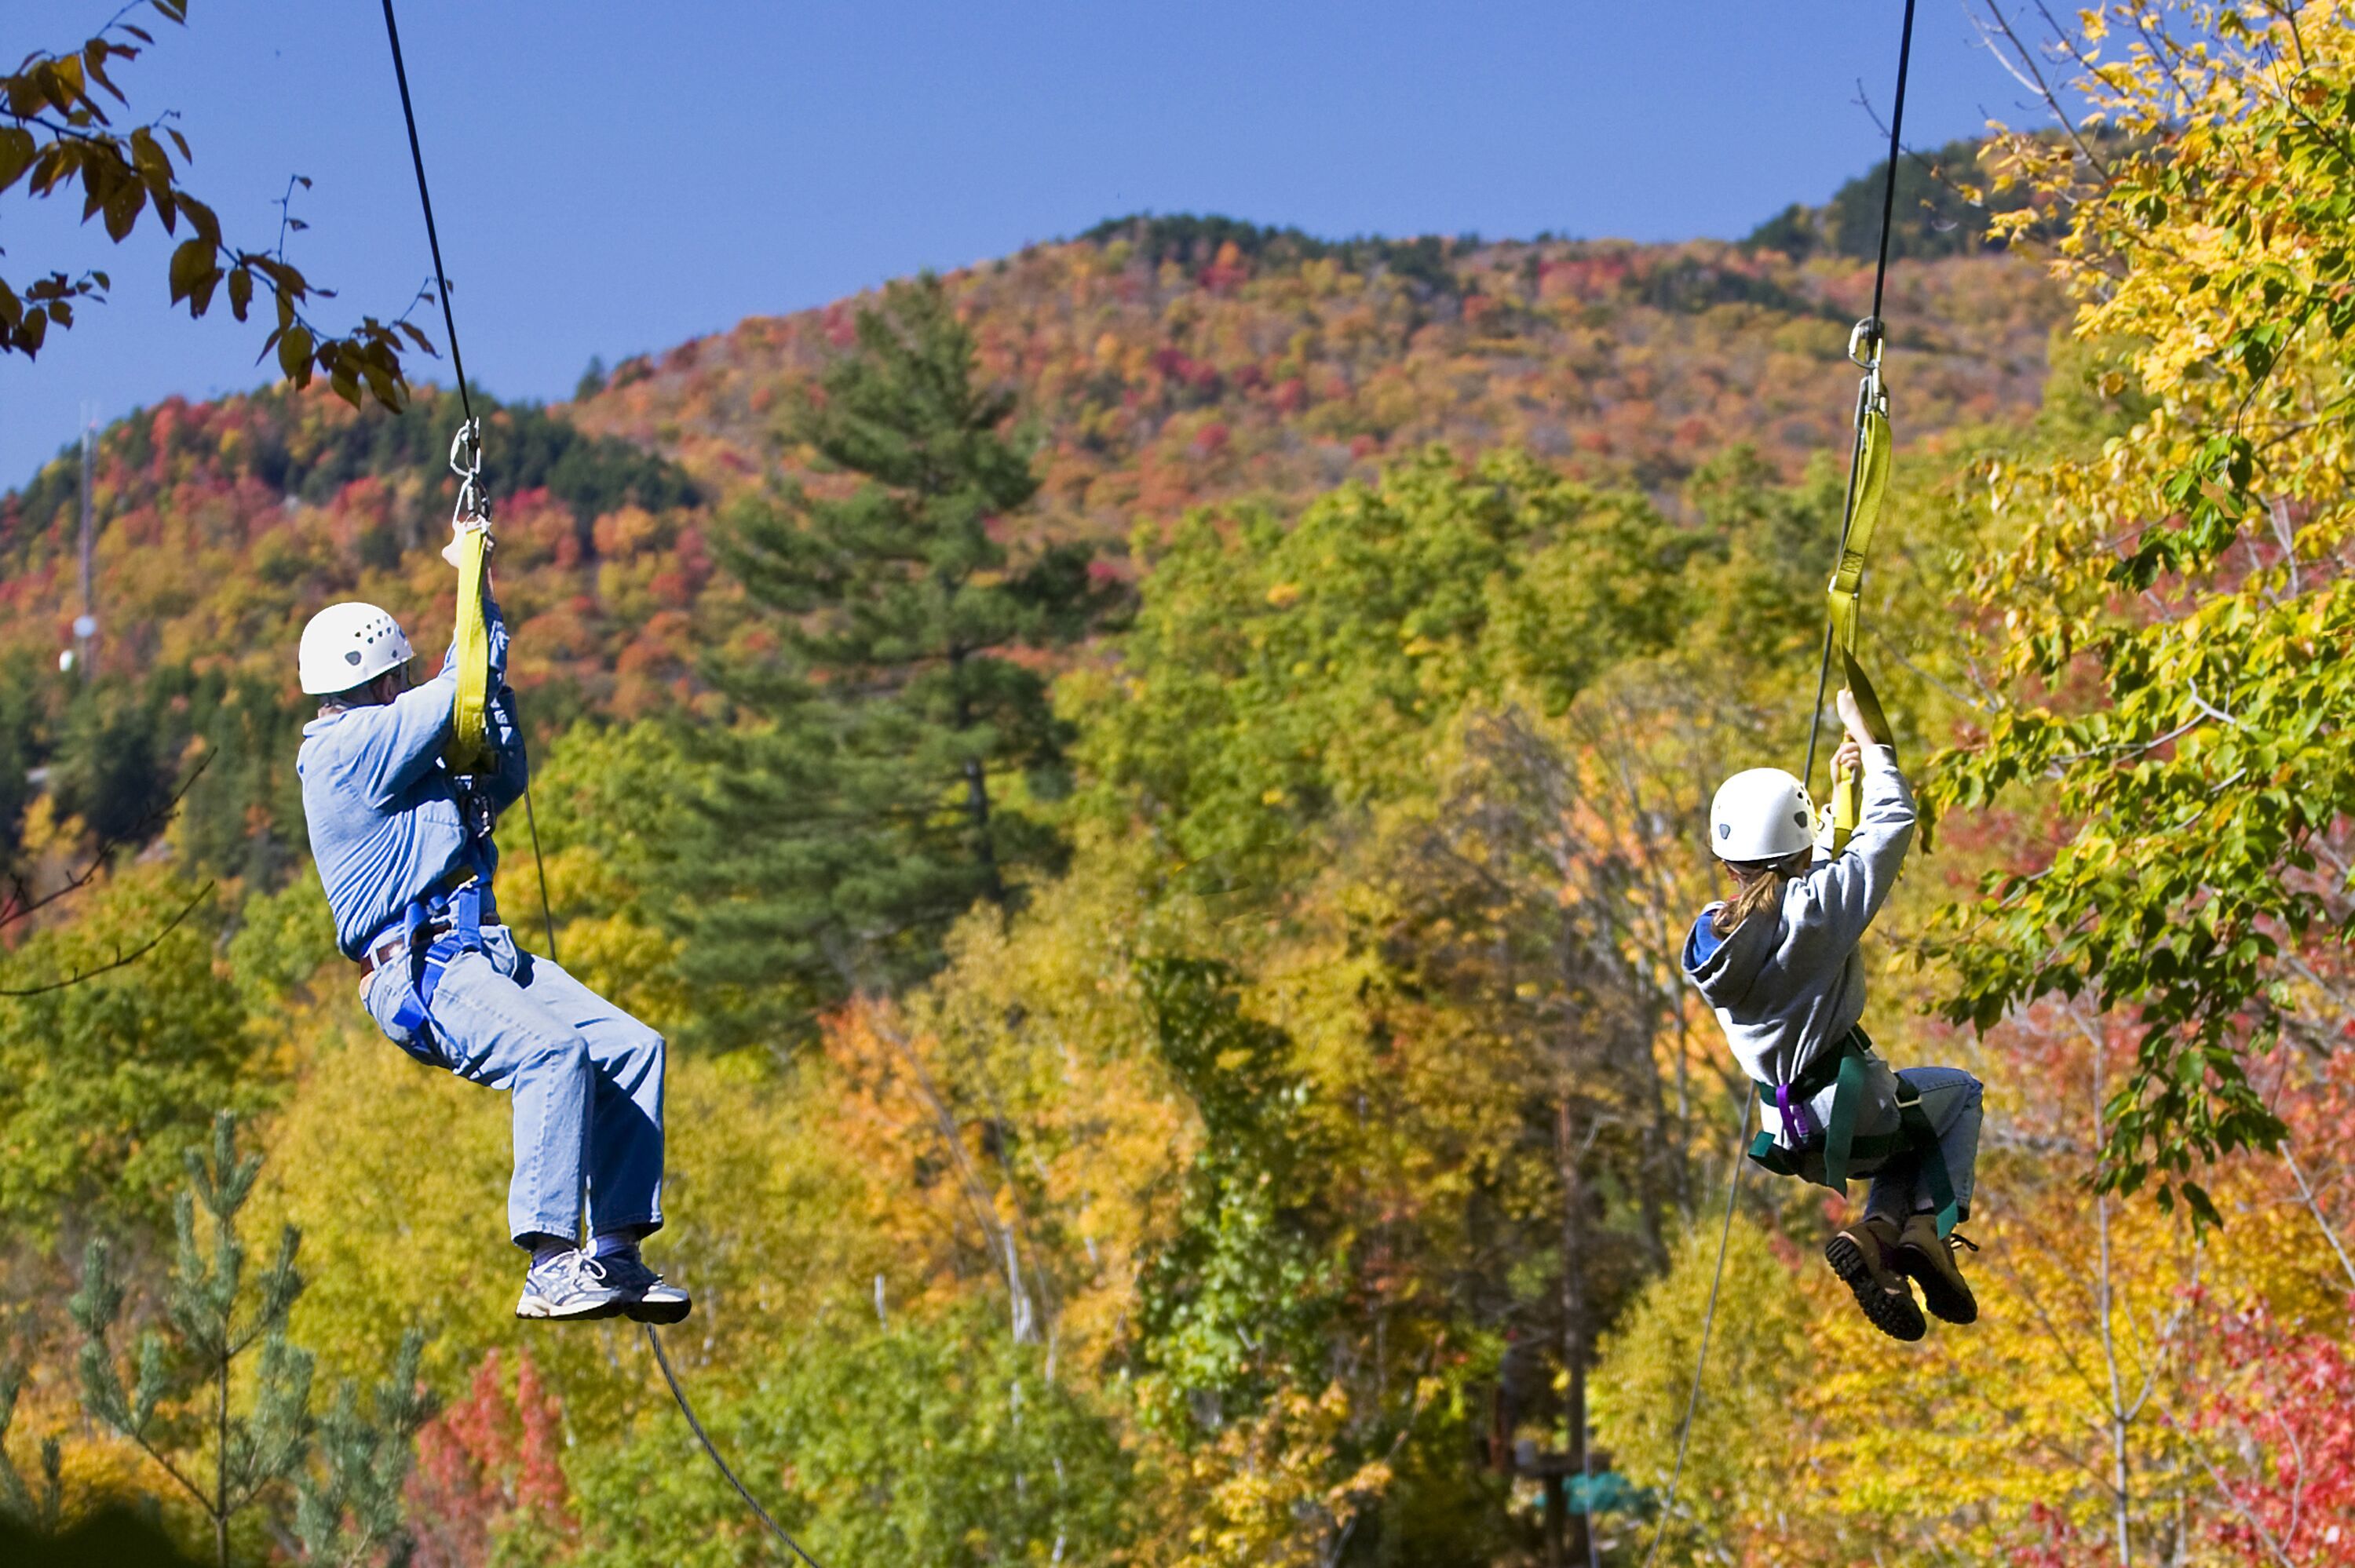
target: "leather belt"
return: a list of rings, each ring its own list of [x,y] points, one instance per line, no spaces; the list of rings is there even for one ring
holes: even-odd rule
[[[364,980],[372,976],[377,969],[399,958],[406,958],[411,952],[410,939],[405,932],[397,931],[360,956],[358,960]],[[426,923],[418,928],[415,937],[416,946],[421,946],[452,927],[448,920],[434,920]]]
[[[364,980],[379,968],[404,953],[412,935],[404,929],[396,928],[360,955],[357,959]],[[475,879],[475,873],[463,865],[452,871],[437,881],[432,891],[445,895],[453,895]],[[427,921],[414,932],[414,939],[421,944],[451,929],[450,919],[443,917]]]

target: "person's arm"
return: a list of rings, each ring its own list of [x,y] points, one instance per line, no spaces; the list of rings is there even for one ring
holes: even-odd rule
[[[360,787],[372,805],[389,805],[431,770],[449,742],[456,685],[455,670],[447,661],[435,678],[399,695],[382,705],[348,709],[338,723],[358,732],[353,762]]]
[[[503,810],[522,795],[528,774],[528,760],[515,694],[506,681],[510,641],[509,633],[486,581],[485,608],[488,634],[491,694],[486,710],[487,736],[496,763],[483,784],[495,810]]]
[[[495,765],[483,784],[494,810],[503,811],[522,795],[528,775],[528,761],[524,736],[517,717],[515,694],[511,688],[502,683],[494,694],[487,711]]]
[[[1891,891],[1913,833],[1918,814],[1909,788],[1899,768],[1894,747],[1877,743],[1868,730],[1849,692],[1839,693],[1838,709],[1849,736],[1835,758],[1835,771],[1856,768],[1862,773],[1862,800],[1859,823],[1842,853],[1812,868],[1805,884],[1815,907],[1809,924],[1824,930],[1838,944],[1849,947],[1860,938]]]
[[[436,676],[379,706],[348,710],[341,722],[358,731],[356,764],[361,787],[372,804],[389,804],[430,772],[450,741],[458,682],[456,641],[454,636]],[[485,577],[485,597],[491,686],[495,694],[504,690],[508,636]],[[520,758],[520,736],[515,743]]]

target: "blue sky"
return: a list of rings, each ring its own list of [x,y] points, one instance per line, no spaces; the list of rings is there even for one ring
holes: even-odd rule
[[[1199,0],[1181,5],[1098,0],[807,0],[754,5],[708,0],[396,0],[469,371],[503,397],[562,397],[592,354],[608,359],[837,298],[895,275],[978,261],[1134,210],[1215,212],[1327,234],[1738,236],[1795,198],[1817,201],[1878,157],[1880,134],[1856,101],[1859,78],[1885,116],[1902,0]],[[289,175],[311,176],[290,259],[342,294],[322,315],[398,313],[430,269],[376,0],[195,0],[188,28],[159,27],[156,49],[118,74],[141,115],[170,107],[198,154],[192,182],[246,244],[269,244]],[[176,391],[197,397],[255,385],[261,333],[218,315],[194,324],[167,310],[161,238],[113,248],[61,204],[28,207],[19,188],[0,200],[7,274],[102,265],[117,292],[31,364],[0,358],[0,485],[20,482],[74,433],[85,405],[108,418]],[[1955,0],[1920,0],[1907,141],[1921,147],[2029,114]],[[118,0],[15,4],[12,48],[67,46],[113,11]]]

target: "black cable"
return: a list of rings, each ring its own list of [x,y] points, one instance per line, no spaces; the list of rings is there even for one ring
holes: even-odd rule
[[[552,916],[552,907],[532,800],[527,768],[522,791],[534,861],[537,871],[550,963],[561,964],[557,948],[557,937]]]
[[[1732,1225],[1746,1166],[1750,1120],[1750,1100],[1745,1096],[1715,1267],[1713,1272],[1687,1407],[1681,1425],[1674,1467],[1661,1504],[1657,1529],[1643,1560],[1644,1568],[1649,1568],[1659,1550],[1671,1521],[1675,1498],[1686,1460],[1688,1447],[1700,1397],[1708,1348],[1717,1308]],[[1592,1518],[1592,1500],[1590,1496],[1590,1526]]]
[[[1871,311],[1869,318],[1874,363],[1880,359],[1885,331],[1881,318],[1903,113],[1910,63],[1910,50],[1916,0],[1906,0],[1901,32],[1901,46],[1891,122]],[[1809,783],[1817,752],[1821,718],[1834,643],[1833,630],[1828,618],[1823,639],[1817,687],[1811,709],[1806,762],[1800,776],[1803,785]],[[1864,450],[1864,408],[1859,408],[1842,514],[1840,549],[1845,553],[1849,523],[1853,511]]]
[[[1880,323],[1887,268],[1898,162],[1901,152],[1901,132],[1910,64],[1910,48],[1914,15],[1914,0],[1907,0],[1902,26],[1901,48],[1892,108],[1871,315],[1876,323]]]
[[[654,1324],[645,1324],[646,1336],[663,1374],[683,1415],[711,1461],[763,1524],[810,1568],[822,1567],[773,1519],[724,1461],[696,1416],[670,1365]]]
[[[384,16],[435,274],[436,285],[464,413],[470,422],[474,418],[440,249],[416,123],[397,29],[392,0],[383,0]]]

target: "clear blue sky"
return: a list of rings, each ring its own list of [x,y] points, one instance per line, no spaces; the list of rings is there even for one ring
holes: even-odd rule
[[[1794,199],[1819,200],[1878,157],[1880,134],[1855,100],[1860,78],[1885,116],[1902,0],[1195,0],[1183,5],[1122,0],[396,0],[467,361],[474,378],[504,397],[562,397],[591,355],[615,357],[837,298],[895,275],[978,261],[1134,210],[1217,212],[1327,236],[1554,232],[1648,239],[1739,235]],[[195,0],[188,28],[159,27],[155,50],[119,74],[141,113],[171,107],[197,153],[193,183],[246,244],[269,244],[288,175],[312,176],[290,259],[342,293],[322,318],[399,312],[430,268],[377,0]],[[84,403],[108,418],[176,391],[197,397],[255,385],[261,333],[218,313],[197,324],[167,313],[161,238],[114,249],[63,204],[29,207],[20,188],[1,198],[7,276],[96,264],[112,271],[117,292],[31,364],[0,358],[0,485],[18,484],[75,432]],[[1955,0],[1920,0],[1907,142],[1923,147],[2027,113]],[[68,45],[113,11],[119,0],[16,4],[7,50]]]

